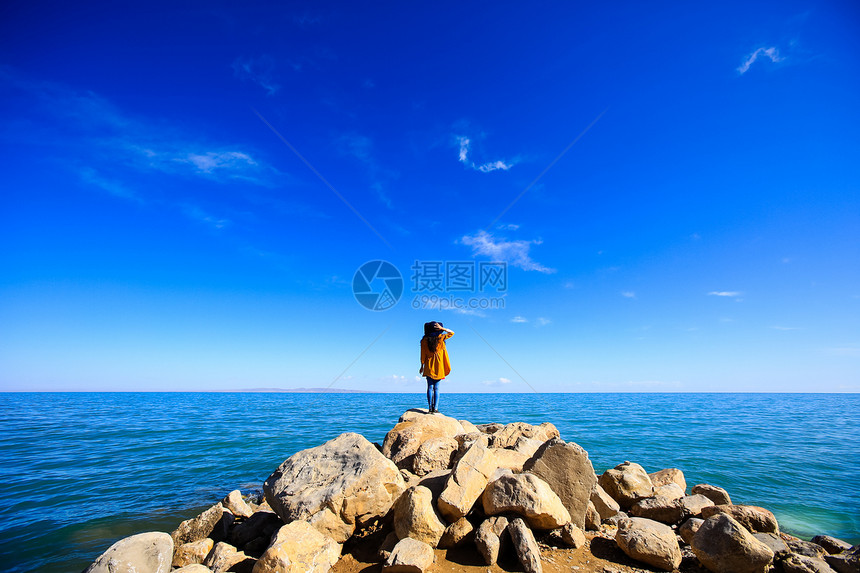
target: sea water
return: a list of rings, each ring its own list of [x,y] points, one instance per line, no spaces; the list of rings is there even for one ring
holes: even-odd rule
[[[175,393],[0,393],[0,569],[7,571],[80,572],[116,540],[141,531],[169,531],[239,487],[245,493],[260,489],[262,482],[287,456],[351,430],[379,443],[405,410],[426,405],[422,394]],[[670,467],[682,468],[689,487],[702,482],[726,488],[735,503],[758,505],[774,511],[783,530],[805,538],[824,533],[855,543],[860,542],[860,394],[450,394],[443,387],[439,407],[443,414],[475,422],[554,422],[564,439],[585,447],[598,474],[626,460],[637,462],[651,472]]]

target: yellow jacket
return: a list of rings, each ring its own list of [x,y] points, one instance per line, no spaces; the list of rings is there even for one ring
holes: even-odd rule
[[[421,372],[423,376],[432,378],[438,380],[445,378],[451,371],[445,340],[453,336],[452,332],[444,332],[439,335],[439,342],[435,352],[431,353],[427,345],[426,339],[422,338],[420,346],[421,348]]]

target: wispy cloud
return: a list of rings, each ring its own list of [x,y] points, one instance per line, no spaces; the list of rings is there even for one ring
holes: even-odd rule
[[[232,223],[229,219],[216,217],[193,205],[184,205],[182,208],[183,213],[191,219],[205,224],[211,227],[219,230],[230,226]]]
[[[483,385],[492,387],[501,386],[507,385],[513,383],[510,379],[502,377],[495,380],[486,380],[482,382]]]
[[[266,55],[253,58],[236,58],[232,64],[234,76],[244,81],[250,81],[260,86],[267,91],[267,95],[271,96],[278,92],[281,86],[274,79],[275,63],[273,57]]]
[[[511,319],[511,322],[516,323],[527,323],[528,321],[529,320],[521,316],[516,316]]]
[[[758,49],[747,55],[742,64],[736,70],[742,75],[747,72],[754,63],[760,58],[766,58],[775,63],[782,62],[785,58],[780,56],[779,51],[776,47],[771,47],[763,48],[758,48]]]
[[[738,291],[712,291],[707,293],[708,296],[729,297],[736,297],[741,295],[742,293]]]
[[[487,173],[499,170],[506,171],[510,169],[515,165],[515,161],[496,160],[478,164],[469,159],[471,140],[465,136],[456,136],[455,139],[459,147],[459,161],[469,167],[480,172]]]
[[[530,252],[532,245],[540,245],[542,240],[521,240],[509,241],[503,238],[498,238],[483,230],[473,235],[466,235],[459,239],[461,243],[471,247],[474,255],[486,256],[495,261],[504,261],[511,265],[527,271],[536,271],[549,274],[557,271],[543,265],[531,259]]]
[[[542,317],[538,317],[536,320],[536,325],[539,326],[545,326],[552,323],[552,320],[548,318]]]
[[[142,199],[135,192],[131,190],[123,183],[104,177],[94,169],[89,167],[84,167],[79,170],[79,174],[82,180],[86,183],[99,188],[111,194],[121,198],[142,203]]]

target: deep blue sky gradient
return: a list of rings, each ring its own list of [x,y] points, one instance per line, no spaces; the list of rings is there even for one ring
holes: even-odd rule
[[[860,10],[856,2],[619,3],[601,6],[581,2],[404,4],[294,3],[240,7],[230,2],[62,3],[6,2],[0,10],[0,189],[0,390],[221,390],[260,387],[327,387],[384,391],[423,391],[417,372],[421,323],[438,318],[458,333],[449,345],[454,371],[442,391],[860,391]],[[415,261],[507,261],[510,279],[502,310],[413,310],[410,268]],[[355,302],[350,285],[356,268],[373,259],[389,260],[403,272],[408,290],[394,309],[372,313]],[[303,162],[259,116],[302,155]]]

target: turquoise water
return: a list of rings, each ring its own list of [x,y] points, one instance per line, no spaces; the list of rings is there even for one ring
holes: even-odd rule
[[[27,393],[0,395],[0,569],[11,571],[69,572],[82,570],[115,540],[134,533],[154,530],[171,531],[177,524],[220,499],[232,489],[259,489],[263,480],[290,454],[353,430],[378,443],[407,408],[425,405],[423,394],[110,393]],[[439,409],[447,415],[475,422],[554,422],[565,440],[577,442],[587,450],[598,473],[628,459],[652,471],[674,466],[684,470],[689,488],[702,481],[727,488],[735,502],[761,505],[775,512],[784,530],[806,538],[823,532],[855,543],[860,542],[860,414],[860,395],[784,394],[443,394]]]

